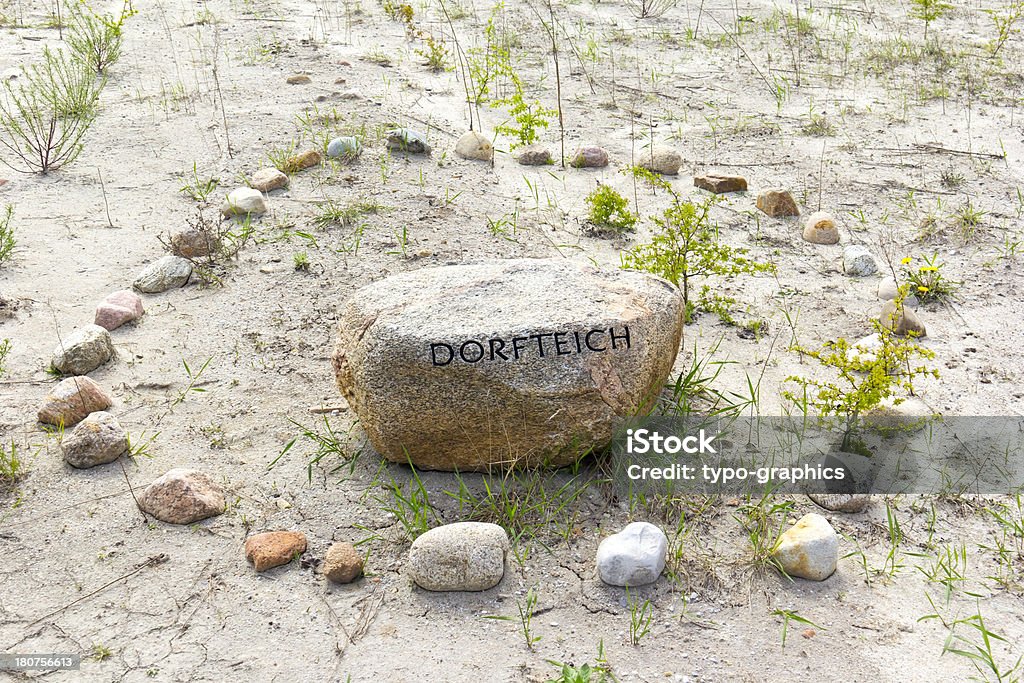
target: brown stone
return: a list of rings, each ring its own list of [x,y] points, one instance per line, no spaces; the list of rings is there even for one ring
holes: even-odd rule
[[[218,240],[210,231],[196,228],[191,228],[174,234],[170,237],[170,250],[174,255],[189,259],[208,257],[219,250],[220,246]]]
[[[258,573],[290,562],[305,551],[307,547],[306,537],[302,532],[292,531],[275,531],[257,534],[246,539],[244,546],[246,559],[252,564]]]
[[[265,193],[286,187],[289,181],[288,176],[284,173],[275,168],[265,168],[254,173],[250,180],[250,184],[252,188]]]
[[[883,306],[879,318],[881,324],[898,336],[905,336],[926,337],[926,327],[916,313],[908,308],[901,302],[898,306],[895,300],[889,300]]]
[[[180,468],[174,468],[152,482],[137,498],[140,509],[158,519],[165,522],[175,524],[189,524],[223,513],[226,506],[223,488],[206,474],[195,470]]]
[[[720,194],[734,192],[746,191],[748,186],[745,178],[741,176],[709,174],[694,177],[694,186],[716,194]]]
[[[812,214],[807,218],[802,234],[803,239],[810,243],[824,245],[830,245],[837,244],[840,238],[837,226],[831,214],[823,211],[819,211]]]
[[[800,212],[795,201],[789,191],[785,190],[764,190],[758,196],[756,202],[756,207],[768,215],[772,217],[799,216]]]
[[[346,584],[352,582],[363,573],[363,558],[352,544],[342,542],[333,544],[327,551],[322,568],[323,574],[333,583]]]
[[[8,184],[9,181],[6,179],[0,178],[0,187],[2,187],[7,184]]]
[[[297,74],[291,76],[287,78],[287,83],[293,85],[305,85],[311,83],[312,79],[308,75],[302,74]]]
[[[318,165],[322,163],[322,155],[320,151],[316,150],[308,150],[308,151],[289,157],[285,162],[281,170],[286,173],[295,173]]]
[[[112,399],[108,393],[90,378],[83,376],[66,378],[56,385],[47,395],[37,414],[38,422],[68,428],[77,424],[91,413],[104,410],[112,405]]]

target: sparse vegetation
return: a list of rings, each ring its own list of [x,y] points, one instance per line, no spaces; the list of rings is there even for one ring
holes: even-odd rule
[[[597,228],[607,230],[616,235],[633,231],[639,218],[636,214],[630,211],[628,200],[609,185],[601,185],[589,194],[585,200],[589,207],[589,219]]]
[[[3,211],[0,211],[0,265],[2,265],[10,260],[13,254],[16,244],[16,240],[14,236],[15,229],[12,224],[13,216],[13,205],[5,205]]]

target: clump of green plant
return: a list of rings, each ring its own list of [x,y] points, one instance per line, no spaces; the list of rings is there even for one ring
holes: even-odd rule
[[[973,240],[981,226],[983,220],[986,215],[985,211],[974,206],[975,205],[969,200],[954,211],[954,226],[957,229],[962,240],[965,244]]]
[[[821,380],[800,376],[789,376],[786,381],[794,383],[801,388],[799,393],[786,389],[781,395],[800,409],[806,415],[812,408],[824,422],[836,422],[843,431],[841,450],[847,452],[863,452],[867,448],[859,438],[861,416],[890,398],[895,406],[905,400],[899,393],[914,394],[914,379],[927,376],[938,377],[938,371],[927,366],[924,362],[934,358],[935,353],[919,345],[911,338],[899,336],[876,320],[873,324],[879,339],[877,347],[870,349],[851,343],[844,338],[826,342],[821,349],[815,350],[796,345],[790,349],[800,354],[814,359],[837,375],[836,379]],[[906,285],[897,300],[901,302],[906,293]]]
[[[965,658],[971,663],[982,678],[978,680],[1005,682],[1009,683],[1019,681],[1024,665],[1024,655],[1020,655],[1013,664],[1003,665],[998,660],[998,652],[993,649],[1000,646],[1016,649],[1008,639],[988,629],[979,608],[976,614],[954,621],[950,626],[950,632],[944,645],[942,654],[950,653]],[[957,631],[957,627],[966,627],[969,633],[974,632],[974,638]]]
[[[63,52],[45,49],[43,63],[24,67],[22,79],[4,81],[3,86],[6,97],[0,97],[0,144],[11,156],[0,156],[0,161],[14,170],[46,174],[74,161],[83,149],[83,138],[95,119],[98,99],[104,82],[76,61],[67,59]]]
[[[939,18],[949,11],[953,9],[953,5],[943,0],[911,0],[911,14],[924,22],[924,41],[928,39],[928,31],[930,23]]]
[[[638,215],[629,210],[629,201],[609,185],[600,185],[589,194],[585,200],[589,208],[589,221],[599,228],[608,230],[617,235],[633,231],[639,219]]]
[[[415,52],[426,60],[425,65],[429,67],[432,72],[441,72],[448,71],[450,68],[448,61],[449,52],[444,45],[443,41],[437,40],[432,36],[427,36],[424,40],[424,48],[418,48]]]
[[[308,272],[310,268],[310,263],[306,252],[298,252],[293,255],[293,262],[294,270],[300,272]]]
[[[519,614],[518,618],[520,629],[528,649],[532,651],[537,642],[541,640],[542,636],[536,635],[532,627],[532,620],[535,614],[538,597],[536,591],[536,587],[531,587],[526,595],[525,604],[517,599],[516,602]],[[515,621],[515,618],[507,616],[489,616],[484,618],[503,621]]]
[[[903,274],[909,286],[909,292],[925,303],[944,299],[952,295],[961,283],[944,277],[941,272],[945,264],[938,261],[937,254],[930,256],[922,256],[923,265],[914,266],[912,257],[907,257],[902,260]]]
[[[120,13],[116,16],[95,14],[84,1],[80,0],[71,13],[70,32],[67,38],[67,42],[74,58],[99,74],[106,73],[107,69],[120,58],[123,39],[123,26],[125,21],[136,13],[128,0],[124,0]]]
[[[632,595],[627,587],[626,592],[626,597],[628,608],[630,612],[630,622],[629,639],[631,644],[635,646],[650,632],[650,625],[654,614],[652,605],[650,599],[645,599],[641,602],[634,593]]]
[[[219,178],[211,176],[209,177],[199,177],[196,161],[193,165],[190,176],[182,173],[182,185],[178,191],[189,197],[194,201],[201,204],[205,204],[209,196],[219,186]]]
[[[0,341],[0,378],[6,373],[6,360],[11,348],[11,340],[6,338]]]
[[[508,97],[496,100],[492,103],[491,107],[507,106],[511,118],[495,126],[495,132],[508,136],[513,140],[510,145],[511,149],[532,144],[538,140],[538,131],[549,127],[551,119],[557,115],[558,111],[542,106],[538,99],[528,103],[524,96],[524,86],[518,75],[514,73],[511,76],[513,87],[512,94]]]
[[[19,455],[17,445],[12,438],[9,447],[0,443],[0,489],[10,486],[23,476],[25,469],[25,464]]]
[[[816,114],[812,112],[809,116],[808,122],[801,129],[804,135],[815,137],[833,137],[836,133],[836,126],[824,115],[820,114]]]
[[[546,662],[560,669],[557,677],[548,679],[545,683],[618,683],[605,656],[603,640],[598,643],[598,653],[595,664],[592,666],[588,663],[578,666],[569,663],[565,663],[547,659]]]
[[[738,514],[734,518],[745,529],[750,547],[749,565],[756,571],[772,569],[782,572],[782,568],[775,556],[784,529],[787,516],[793,508],[793,501],[779,500],[769,491],[767,491],[756,501],[749,500],[738,508]]]
[[[711,221],[710,210],[716,200],[713,196],[697,203],[684,200],[666,180],[645,169],[633,167],[630,171],[634,176],[668,192],[672,198],[672,204],[660,215],[652,219],[660,229],[650,243],[639,245],[621,255],[622,267],[649,272],[665,278],[680,288],[683,295],[688,322],[692,312],[690,295],[691,281],[698,277],[767,273],[775,272],[775,265],[748,259],[748,249],[728,245],[721,240],[717,226]]]
[[[6,205],[0,215],[0,265],[11,259],[16,243],[14,235],[14,228],[11,224],[13,216],[13,206]]]
[[[360,199],[344,204],[331,200],[324,201],[318,205],[318,212],[313,219],[314,223],[321,229],[325,229],[333,225],[338,225],[342,227],[347,227],[352,225],[362,216],[369,214],[376,214],[385,209],[384,205],[378,203],[372,200]]]
[[[1016,25],[1024,15],[1024,0],[1011,0],[1008,6],[1001,11],[996,9],[983,9],[982,11],[988,14],[992,20],[996,31],[996,38],[987,46],[991,55],[994,59],[1009,39],[1018,32]]]

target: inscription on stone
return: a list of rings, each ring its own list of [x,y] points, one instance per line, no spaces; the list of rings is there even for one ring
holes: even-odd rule
[[[471,339],[459,342],[435,342],[430,344],[430,357],[433,366],[445,366],[455,362],[473,363],[497,361],[517,361],[523,358],[543,358],[555,356],[628,350],[632,344],[628,325],[617,327],[545,332],[508,338]]]

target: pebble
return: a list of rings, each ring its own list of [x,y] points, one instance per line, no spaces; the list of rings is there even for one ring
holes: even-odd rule
[[[109,393],[89,377],[67,377],[49,391],[37,413],[37,418],[39,422],[65,428],[69,428],[77,424],[91,413],[109,408],[112,404],[112,399]]]
[[[877,290],[877,297],[883,301],[887,301],[891,299],[895,299],[899,293],[897,283],[891,276],[882,280],[879,284]],[[908,294],[904,300],[904,305],[912,307],[917,306],[919,302],[916,296],[912,294]]]
[[[596,558],[598,575],[604,583],[615,586],[636,586],[649,584],[657,581],[665,566],[668,541],[663,531],[655,525],[645,522],[635,522],[626,526],[623,530],[604,539],[598,547]]]
[[[290,157],[285,161],[281,170],[286,173],[295,173],[320,165],[323,160],[323,156],[319,150],[312,149]]]
[[[849,355],[852,360],[856,360],[865,363],[871,363],[875,361],[877,357],[877,353],[882,347],[882,342],[879,333],[874,333],[861,339],[854,343]]]
[[[129,442],[127,433],[114,416],[104,411],[98,411],[90,414],[76,426],[70,433],[66,433],[61,442],[61,448],[64,460],[75,468],[83,469],[113,462],[129,451]]]
[[[810,243],[822,245],[832,245],[838,243],[840,238],[838,230],[832,215],[823,211],[819,211],[814,213],[807,217],[802,235],[804,240]]]
[[[250,184],[252,188],[262,193],[266,193],[286,187],[289,182],[288,175],[276,168],[263,168],[254,173],[250,180]]]
[[[432,591],[480,591],[492,588],[500,582],[504,574],[506,557],[511,545],[507,534],[503,528],[494,524],[478,522],[460,522],[434,528],[416,538],[409,551],[409,572],[414,582],[421,588]]]
[[[222,514],[226,506],[223,488],[207,475],[199,471],[185,468],[173,468],[150,484],[138,497],[137,501],[140,509],[159,520],[173,524],[185,525]]]
[[[457,142],[455,150],[457,155],[465,159],[485,161],[491,161],[493,157],[493,147],[490,141],[483,135],[476,131],[469,131],[461,136]]]
[[[144,313],[143,303],[141,298],[133,292],[126,290],[120,290],[109,295],[97,306],[94,320],[95,324],[109,331],[113,331],[125,324],[139,319]]]
[[[167,255],[146,267],[139,275],[133,284],[134,289],[144,293],[160,293],[170,289],[184,286],[188,281],[192,272],[192,263],[187,259],[172,255]]]
[[[233,189],[227,196],[220,212],[226,217],[245,215],[262,215],[267,209],[263,193],[256,189],[246,187]]]
[[[394,151],[399,151],[420,154],[430,154],[431,148],[424,134],[415,130],[407,128],[397,128],[388,130],[385,135],[387,148]]]
[[[207,257],[217,252],[220,247],[215,237],[207,230],[196,228],[189,228],[172,235],[169,241],[171,254],[185,258],[192,259]]]
[[[640,155],[639,165],[647,170],[664,175],[677,175],[682,164],[682,155],[676,150],[668,146],[659,145],[655,145],[649,149],[644,151]]]
[[[322,568],[324,576],[334,583],[343,584],[350,583],[363,574],[363,558],[351,543],[340,542],[332,544],[326,554]]]
[[[808,494],[809,498],[815,503],[826,510],[853,514],[862,512],[866,509],[870,502],[870,496],[866,494],[836,493],[818,493],[814,492]]]
[[[877,264],[869,249],[861,245],[850,245],[845,248],[843,252],[843,265],[845,274],[852,277],[865,277],[877,273],[878,269]]]
[[[294,531],[274,531],[256,534],[246,539],[244,546],[245,556],[257,572],[262,572],[288,563],[306,551],[307,545],[306,537],[302,532]]]
[[[362,145],[356,137],[350,136],[344,136],[333,139],[329,143],[327,149],[327,156],[331,158],[342,158],[349,159],[357,157],[362,153]]]
[[[517,162],[522,165],[531,166],[536,166],[547,165],[553,163],[553,158],[549,149],[542,145],[538,144],[532,144],[521,148],[516,157]]]
[[[823,581],[835,572],[838,560],[838,537],[834,529],[824,517],[815,513],[809,513],[803,517],[792,527],[781,535],[778,546],[774,552],[774,557],[788,576],[818,581]]]
[[[54,350],[51,362],[51,367],[64,375],[85,375],[104,364],[114,357],[115,352],[109,331],[100,325],[90,324],[77,330],[62,340],[60,345]]]
[[[769,189],[761,192],[756,199],[756,207],[771,217],[799,216],[800,212],[790,192],[786,190],[776,189]]]
[[[887,329],[899,336],[910,336],[923,337],[927,336],[926,327],[914,311],[907,307],[905,303],[897,307],[896,300],[889,300],[883,306],[879,316],[880,323]]]
[[[576,151],[571,158],[570,163],[574,168],[597,168],[606,167],[609,163],[609,156],[606,150],[598,146],[583,146]]]
[[[298,74],[287,77],[287,83],[293,85],[303,85],[310,84],[312,80],[309,75],[303,74]]]
[[[749,188],[746,180],[743,176],[729,175],[707,174],[694,177],[694,186],[701,189],[717,194],[746,191]]]
[[[936,417],[936,413],[922,400],[918,397],[908,397],[896,404],[894,397],[887,397],[876,406],[863,414],[862,423],[865,428],[888,430],[898,429],[908,432],[918,431],[924,428],[932,418]]]

